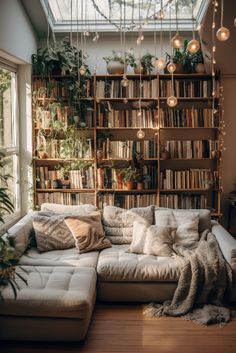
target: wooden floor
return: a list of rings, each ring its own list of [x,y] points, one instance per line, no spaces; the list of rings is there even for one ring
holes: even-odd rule
[[[191,322],[186,321],[180,318],[145,318],[142,314],[142,305],[106,304],[98,304],[95,309],[93,317],[86,340],[82,343],[36,343],[18,342],[0,343],[0,352],[3,353],[72,353],[78,352],[87,353],[152,353],[236,353],[236,317],[230,323],[222,327],[216,325],[205,327],[201,327]]]

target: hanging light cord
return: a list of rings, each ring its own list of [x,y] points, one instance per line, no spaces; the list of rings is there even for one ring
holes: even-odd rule
[[[223,21],[224,7],[224,0],[221,0],[221,27],[223,27]]]

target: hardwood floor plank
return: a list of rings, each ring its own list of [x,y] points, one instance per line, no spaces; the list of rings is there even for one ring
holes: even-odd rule
[[[236,353],[236,317],[230,323],[222,327],[219,325],[214,325],[206,327],[202,327],[191,322],[178,318],[163,317],[159,318],[147,318],[142,315],[142,305],[112,304],[97,304],[94,313],[86,340],[81,343],[65,343],[51,342],[53,343],[8,342],[0,343],[0,352],[3,353],[112,353]]]

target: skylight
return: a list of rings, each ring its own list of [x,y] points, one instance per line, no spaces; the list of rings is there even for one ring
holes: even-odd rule
[[[207,7],[208,0],[116,0],[41,0],[49,22],[55,32],[60,31],[66,32],[75,31],[118,31],[125,28],[126,31],[139,31],[140,25],[144,31],[158,29],[161,25],[164,30],[169,30],[171,25],[174,30],[178,24],[179,30],[191,30],[194,24],[195,28],[198,26]],[[159,20],[163,15],[163,21]]]

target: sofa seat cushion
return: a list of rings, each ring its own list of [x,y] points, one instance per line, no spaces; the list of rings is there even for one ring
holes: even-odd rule
[[[27,285],[17,277],[17,283],[19,287],[16,300],[10,286],[5,287],[2,291],[3,301],[0,307],[0,315],[17,316],[58,317],[56,318],[85,318],[94,302],[94,298],[96,291],[96,270],[91,268],[57,267],[35,266],[25,266],[26,273],[18,267],[17,270],[27,281]]]
[[[99,281],[113,282],[120,281],[128,282],[147,281],[177,281],[180,273],[179,267],[174,259],[170,257],[160,257],[151,255],[135,254],[129,252],[129,246],[124,244],[125,245],[113,245],[112,248],[102,250],[99,256],[97,268],[98,277]]]
[[[99,253],[98,251],[94,251],[86,253],[80,254],[78,249],[74,247],[74,248],[63,250],[54,250],[42,253],[41,253],[36,249],[31,249],[24,255],[20,259],[20,265],[44,266],[62,266],[85,267],[89,267],[96,268]]]

